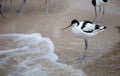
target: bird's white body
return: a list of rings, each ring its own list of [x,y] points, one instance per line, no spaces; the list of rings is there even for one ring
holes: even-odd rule
[[[92,0],[92,1],[94,5],[94,6],[98,7],[96,6],[103,6],[111,0],[105,0],[107,1],[101,0]]]
[[[83,26],[84,21],[82,21],[78,23],[80,24],[78,26],[77,23],[73,24],[72,27],[72,31],[75,35],[80,37],[83,38],[87,39],[92,37],[98,33],[104,30],[104,26],[100,26],[99,29],[95,29],[96,24],[92,23],[87,23],[83,29],[80,28]],[[92,31],[90,32],[84,32],[86,31]]]
[[[96,0],[96,6],[102,6],[106,4],[107,3],[102,0]]]

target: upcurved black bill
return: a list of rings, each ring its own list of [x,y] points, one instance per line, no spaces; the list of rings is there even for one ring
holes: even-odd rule
[[[62,30],[64,30],[70,27],[71,26],[73,25],[70,25],[66,27],[61,29]]]

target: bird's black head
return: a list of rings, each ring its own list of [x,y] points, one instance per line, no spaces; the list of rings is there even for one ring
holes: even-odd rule
[[[79,21],[78,21],[74,19],[75,20],[72,20],[70,25],[62,29],[60,30],[62,30],[66,29],[70,27],[74,24],[77,23],[77,25],[79,25]]]
[[[79,25],[79,21],[77,20],[72,20],[71,23],[71,25],[75,24],[76,22],[78,26]]]

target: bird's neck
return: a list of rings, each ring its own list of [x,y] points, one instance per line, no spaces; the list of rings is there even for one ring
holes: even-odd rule
[[[76,27],[79,25],[76,23],[75,23],[71,26]]]

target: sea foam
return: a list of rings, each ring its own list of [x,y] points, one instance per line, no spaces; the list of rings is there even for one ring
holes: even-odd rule
[[[38,33],[34,33],[32,34],[0,34],[0,76],[85,76],[83,71],[82,70],[78,70],[69,65],[65,64],[57,63],[58,57],[54,52],[54,46],[52,42],[49,38],[45,38],[41,36],[42,35]]]

